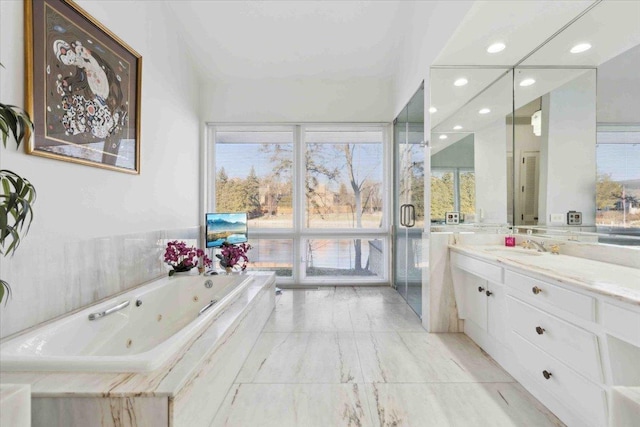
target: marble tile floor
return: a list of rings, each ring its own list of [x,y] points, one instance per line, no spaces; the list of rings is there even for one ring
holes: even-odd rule
[[[464,334],[429,334],[422,329],[419,319],[394,289],[383,287],[339,287],[314,290],[286,290],[276,299],[276,307],[228,393],[211,425],[216,427],[273,426],[281,427],[380,426],[560,426],[564,425]]]

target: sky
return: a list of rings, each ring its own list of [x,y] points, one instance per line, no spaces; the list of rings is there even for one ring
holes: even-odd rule
[[[599,144],[596,149],[597,157],[597,165],[598,173],[608,173],[614,181],[633,180],[640,179],[640,144]]]

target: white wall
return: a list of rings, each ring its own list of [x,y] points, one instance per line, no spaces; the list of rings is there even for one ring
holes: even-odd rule
[[[597,123],[640,123],[640,86],[638,82],[638,71],[640,67],[640,44],[621,54],[598,67],[597,86]]]
[[[419,87],[421,81],[425,80],[425,105],[428,106],[430,102],[429,91],[429,68],[458,26],[473,3],[473,1],[418,1],[416,2],[406,2],[405,18],[406,24],[397,29],[405,34],[398,48],[398,56],[397,67],[393,87],[394,117],[398,115]],[[430,130],[429,115],[425,116],[425,134],[428,135]]]
[[[392,121],[391,80],[387,78],[356,78],[345,80],[336,80],[316,78],[303,78],[261,79],[257,75],[255,80],[239,79],[229,79],[209,81],[201,89],[201,115],[204,121],[221,123],[226,122],[262,123],[269,122],[388,122]]]
[[[506,168],[507,158],[507,128],[504,120],[498,120],[497,122],[482,130],[475,133],[474,147],[476,192],[476,215],[479,222],[495,224],[507,224],[507,172]]]
[[[141,138],[141,174],[137,176],[28,155],[11,143],[7,149],[1,149],[0,166],[14,171],[30,179],[38,191],[34,222],[29,237],[48,235],[52,238],[82,238],[199,225],[198,169],[199,133],[197,81],[176,37],[167,30],[171,25],[163,6],[148,2],[78,1],[80,5],[143,56]],[[0,60],[6,68],[1,70],[0,95],[2,102],[24,106],[24,84],[23,1],[4,1],[0,2],[2,37],[0,44]]]
[[[541,168],[541,176],[546,169],[545,201],[540,206],[539,218],[548,221],[550,214],[565,214],[570,210],[583,212],[583,225],[594,225],[596,209],[594,191],[596,184],[596,140],[596,95],[595,90],[596,72],[586,73],[543,97],[543,111],[548,111],[548,126],[546,131],[543,127],[543,137],[541,141],[541,153],[546,152],[541,158],[545,162]]]
[[[38,197],[34,207],[35,215],[31,230],[13,258],[0,258],[0,277],[10,283],[14,294],[7,306],[0,309],[0,337],[6,336],[127,289],[166,273],[161,262],[162,238],[196,238],[200,221],[199,170],[200,131],[198,111],[198,83],[177,37],[169,31],[173,27],[164,6],[156,2],[85,1],[78,1],[94,17],[131,46],[143,57],[141,116],[141,175],[133,175],[25,154],[22,147],[17,151],[12,140],[5,149],[0,146],[0,168],[7,168],[29,179],[37,189]],[[0,100],[5,103],[24,106],[24,77],[23,1],[1,0],[0,5],[0,60],[6,68],[0,70]]]

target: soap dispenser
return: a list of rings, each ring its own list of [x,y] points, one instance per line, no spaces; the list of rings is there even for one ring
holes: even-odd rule
[[[510,230],[507,236],[505,236],[505,246],[508,247],[515,247],[515,236],[512,235],[512,231]]]

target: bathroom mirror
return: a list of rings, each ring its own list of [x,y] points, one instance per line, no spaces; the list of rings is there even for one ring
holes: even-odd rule
[[[640,233],[640,132],[640,25],[640,2],[601,2],[568,22],[562,30],[531,51],[522,51],[509,72],[502,67],[483,64],[479,66],[457,61],[455,66],[438,65],[431,70],[432,106],[439,110],[431,114],[432,165],[443,164],[442,153],[452,154],[458,148],[461,168],[469,157],[469,150],[461,149],[465,145],[473,145],[476,199],[475,214],[465,215],[465,223],[505,223],[581,231]],[[488,117],[483,121],[471,114],[484,100],[496,102],[502,118]],[[568,211],[580,212],[578,225],[567,225]],[[570,49],[588,42],[592,47],[574,54]],[[435,167],[432,171],[432,187],[442,175]],[[468,80],[462,87],[453,84],[461,78]],[[462,122],[471,119],[479,120],[472,125],[465,126]],[[457,134],[454,126],[464,126]],[[497,159],[504,154],[502,166]]]
[[[436,68],[431,71],[432,98],[431,109],[432,126],[431,131],[431,224],[444,223],[444,213],[450,211],[461,211],[461,224],[485,223],[502,224],[507,223],[507,189],[509,180],[506,160],[507,156],[507,137],[510,132],[510,126],[505,119],[512,112],[512,93],[513,71],[508,69],[452,68]]]
[[[591,69],[517,68],[514,72],[514,103],[513,134],[508,136],[508,162],[511,166],[513,183],[507,195],[509,212],[513,212],[513,225],[537,225],[560,226],[567,225],[567,212],[572,211],[580,212],[575,222],[585,231],[594,231],[596,206],[595,201],[596,175],[595,171],[596,125],[596,70]]]
[[[632,233],[640,234],[640,208],[636,219],[636,200],[640,193],[640,137],[632,130],[640,125],[640,2],[601,2],[523,60],[515,70],[514,90],[515,124],[514,152],[518,161],[514,161],[514,223],[593,232],[598,231]],[[580,212],[577,224],[569,225],[569,211]],[[530,122],[540,123],[535,135]]]

